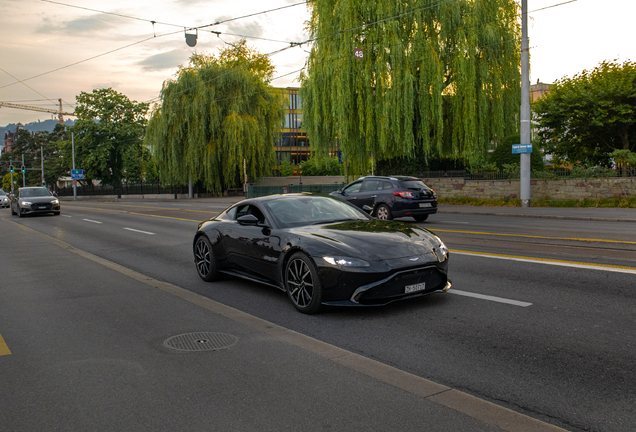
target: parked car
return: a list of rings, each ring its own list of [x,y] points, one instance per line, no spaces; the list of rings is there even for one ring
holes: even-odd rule
[[[17,215],[20,217],[31,214],[48,213],[52,213],[58,216],[61,212],[60,201],[49,190],[43,187],[21,187],[11,200],[11,215]]]
[[[305,193],[268,196],[241,201],[212,219],[201,223],[195,234],[193,244],[194,260],[198,274],[205,281],[216,281],[229,274],[268,285],[285,291],[296,309],[304,313],[315,313],[323,305],[353,306],[382,305],[395,301],[448,290],[452,284],[447,278],[449,251],[439,237],[419,226],[402,222],[378,220],[352,205],[327,195]]]
[[[412,217],[419,222],[425,221],[429,215],[437,212],[437,199],[434,190],[429,187],[419,178],[404,176],[366,176],[354,181],[343,188],[330,194],[331,195],[355,205],[361,209],[370,208],[371,215],[383,220],[390,220],[397,217]]]
[[[1,189],[0,190],[0,208],[10,207],[10,199],[8,195]]]

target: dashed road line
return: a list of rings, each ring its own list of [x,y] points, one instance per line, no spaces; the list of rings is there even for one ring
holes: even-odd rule
[[[102,224],[103,222],[87,219],[82,219],[85,221],[98,224]]]
[[[486,295],[470,292],[452,289],[447,292],[453,294],[469,297],[490,301],[495,302],[513,305],[523,307],[527,307],[532,306],[532,303],[520,301],[493,296]]]
[[[155,235],[156,233],[139,230],[131,228],[128,228],[126,227],[122,229],[126,230],[141,233],[149,235]]]

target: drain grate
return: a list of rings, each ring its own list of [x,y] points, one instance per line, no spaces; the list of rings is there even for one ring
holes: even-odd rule
[[[164,346],[177,351],[211,351],[215,350],[226,349],[236,345],[239,339],[238,337],[231,335],[222,333],[202,332],[191,333],[183,334],[171,337],[164,342]]]

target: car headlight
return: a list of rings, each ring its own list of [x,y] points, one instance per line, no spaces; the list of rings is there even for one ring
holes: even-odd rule
[[[59,204],[59,200],[57,199],[54,200],[50,203],[55,204],[57,204],[55,205]]]
[[[24,206],[32,205],[32,202],[25,201],[21,201],[20,204]]]
[[[345,267],[367,267],[371,265],[364,260],[352,258],[344,257],[332,257],[326,256],[322,258],[330,264],[333,265]]]

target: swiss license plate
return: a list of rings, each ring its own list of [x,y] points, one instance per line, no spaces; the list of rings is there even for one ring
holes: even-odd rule
[[[418,284],[417,284],[405,286],[405,292],[406,294],[414,292],[421,291],[425,289],[425,283],[420,283]]]
[[[38,209],[46,209],[46,206],[39,206]]]
[[[420,208],[425,207],[430,207],[433,205],[430,203],[420,203],[419,206]]]

